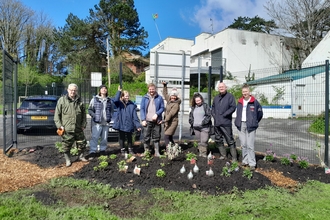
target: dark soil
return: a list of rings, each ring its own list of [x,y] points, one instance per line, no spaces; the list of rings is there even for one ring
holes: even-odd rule
[[[113,159],[107,158],[108,166],[104,169],[97,171],[93,169],[99,165],[99,161],[97,157],[87,163],[78,171],[73,174],[73,178],[84,179],[109,184],[113,187],[117,187],[125,189],[137,189],[143,191],[147,191],[153,188],[163,188],[167,190],[182,191],[198,191],[205,192],[209,194],[219,194],[230,193],[234,187],[241,191],[259,189],[268,186],[273,186],[294,187],[291,182],[303,183],[309,180],[316,180],[327,183],[330,183],[330,175],[325,174],[324,168],[316,166],[311,166],[306,169],[300,168],[296,162],[289,166],[281,165],[280,160],[276,158],[273,162],[263,161],[263,155],[257,155],[257,168],[253,173],[252,179],[248,179],[243,173],[246,168],[242,167],[237,171],[233,171],[229,177],[221,175],[226,162],[230,162],[230,160],[219,160],[217,151],[212,152],[216,157],[213,164],[208,166],[207,158],[197,157],[197,165],[199,168],[199,173],[193,173],[194,177],[190,181],[187,177],[188,172],[194,168],[186,158],[186,155],[189,151],[198,155],[198,150],[190,144],[181,144],[182,152],[178,157],[172,160],[165,158],[158,158],[154,157],[149,161],[139,156],[143,149],[137,146],[134,148],[136,152],[136,160],[131,163],[127,163],[128,169],[126,173],[120,172],[117,163],[125,159],[121,154],[118,147],[109,147],[105,155],[109,156],[116,153],[117,158]],[[37,165],[44,168],[63,166],[64,159],[61,153],[54,147],[36,147],[34,152],[23,155],[17,154],[18,158]],[[162,169],[166,173],[166,177],[157,177],[156,173],[158,169]],[[141,167],[141,174],[137,175],[133,173],[135,165]],[[215,175],[211,177],[206,175],[206,171],[211,167]],[[180,170],[184,164],[186,172],[181,175]],[[27,152],[31,149],[26,149],[22,152]],[[78,159],[73,156],[73,160]]]

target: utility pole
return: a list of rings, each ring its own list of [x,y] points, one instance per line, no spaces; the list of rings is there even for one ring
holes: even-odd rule
[[[106,42],[107,40],[106,44],[107,42],[107,67],[108,81],[108,85],[110,88],[111,83],[110,64],[110,52],[109,41],[109,37],[107,37]]]

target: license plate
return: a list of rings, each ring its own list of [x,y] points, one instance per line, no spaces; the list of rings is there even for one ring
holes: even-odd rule
[[[112,128],[109,128],[109,132],[115,132],[116,130]]]
[[[47,120],[47,116],[31,116],[31,120]]]

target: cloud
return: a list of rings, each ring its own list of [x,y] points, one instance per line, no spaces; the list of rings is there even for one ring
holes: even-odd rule
[[[257,15],[262,18],[269,19],[269,17],[266,12],[263,6],[266,2],[265,0],[205,0],[201,0],[199,5],[195,5],[192,16],[189,17],[189,21],[194,24],[199,26],[202,32],[207,32],[211,33],[213,28],[213,33],[219,32],[227,27],[235,21],[233,20],[240,16],[253,17]],[[186,21],[188,20],[186,16]],[[183,15],[180,16],[184,17]]]

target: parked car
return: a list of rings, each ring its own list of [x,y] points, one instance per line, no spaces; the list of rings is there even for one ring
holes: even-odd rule
[[[17,110],[17,133],[21,133],[27,130],[32,129],[57,129],[54,120],[54,115],[57,102],[59,97],[58,96],[44,95],[40,95],[38,96],[30,96],[25,99]]]

